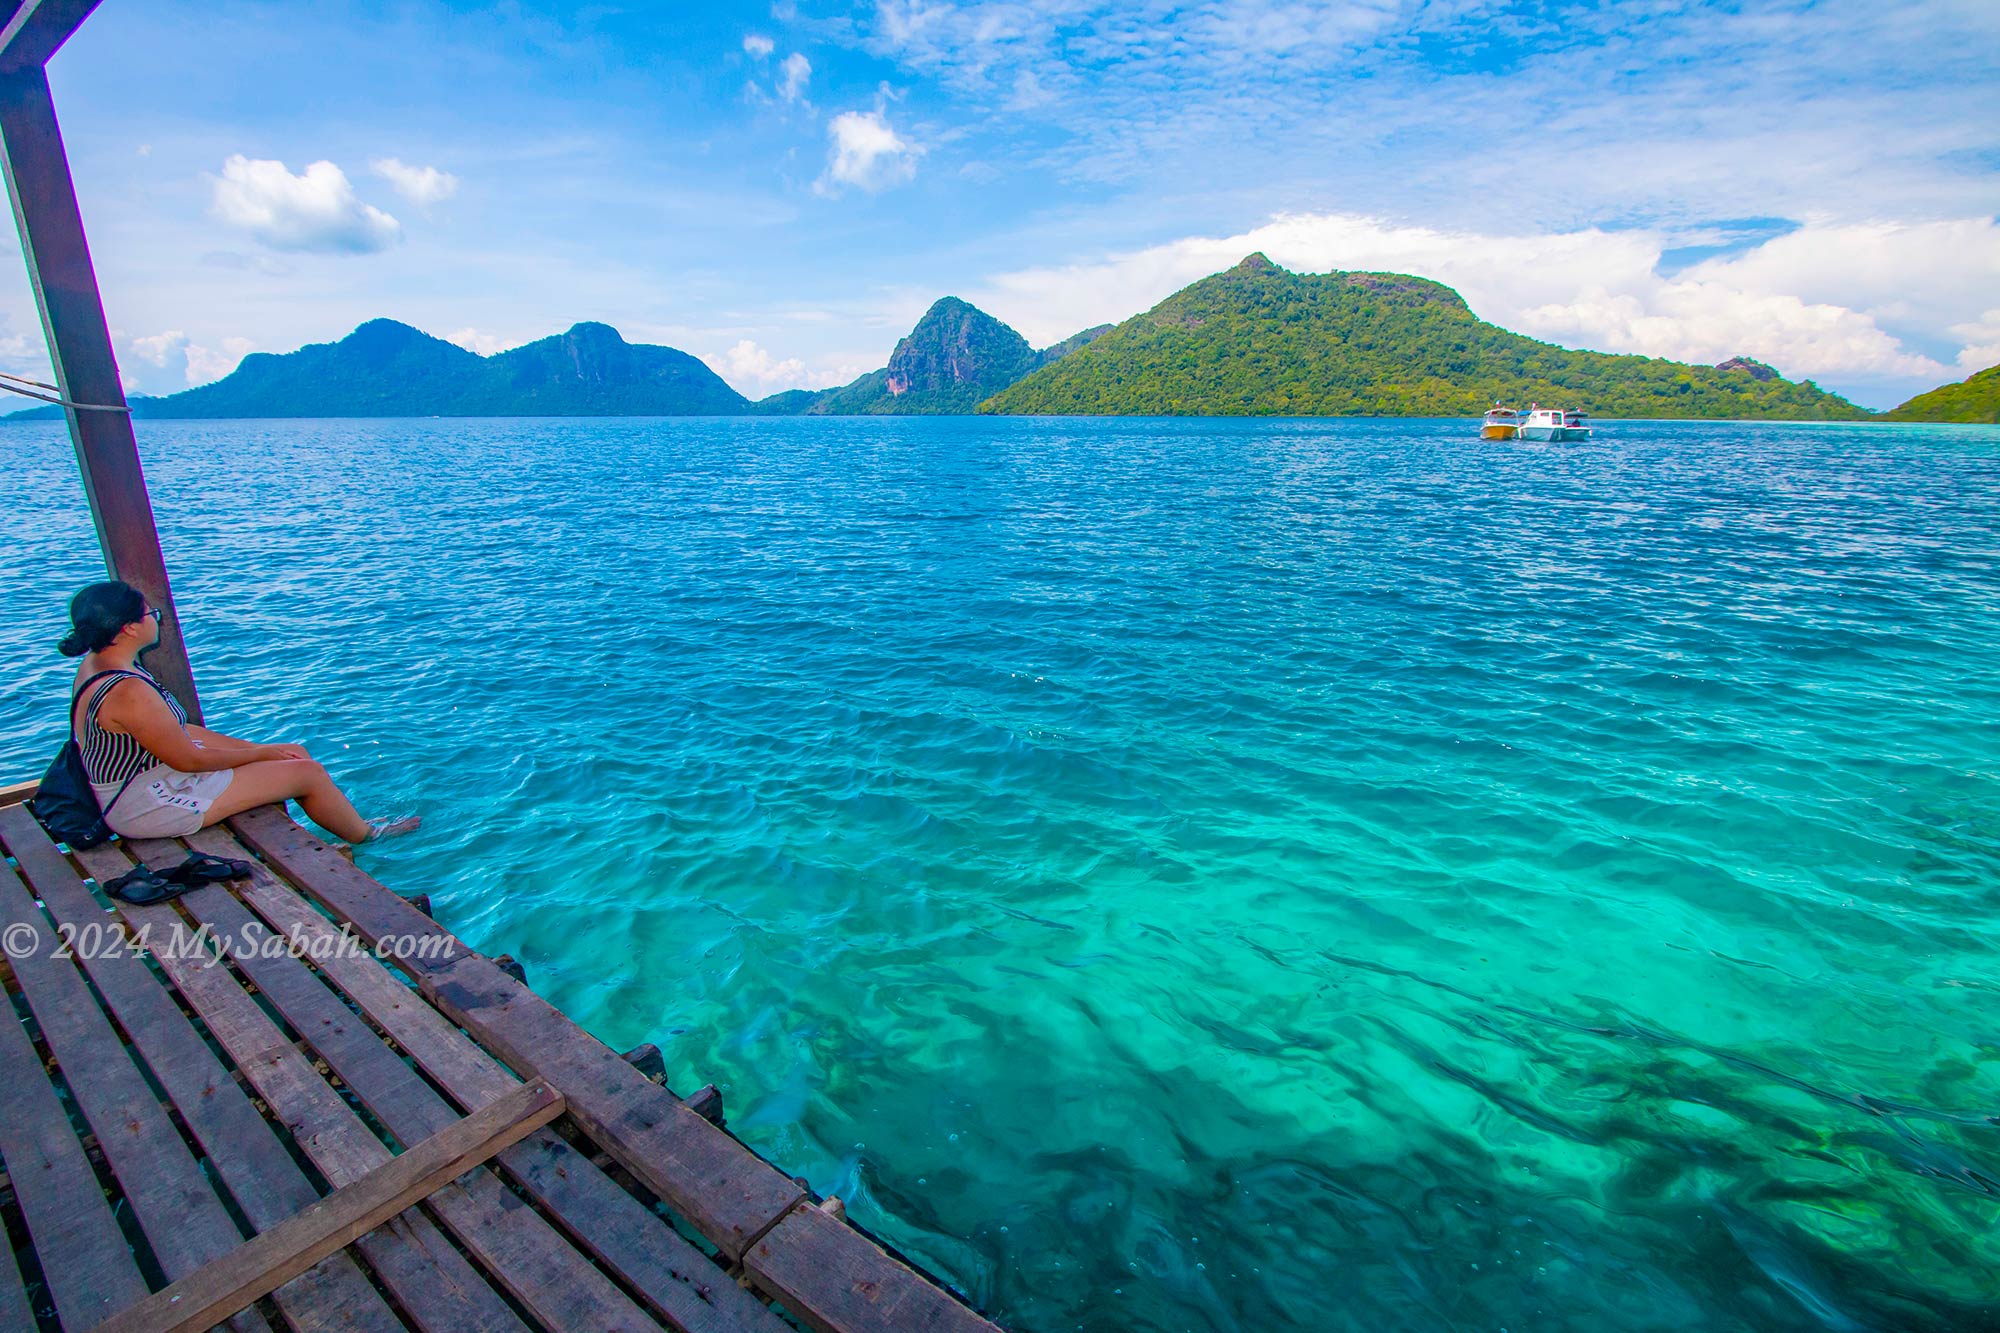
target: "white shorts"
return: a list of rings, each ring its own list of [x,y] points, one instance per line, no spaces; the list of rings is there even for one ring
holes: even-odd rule
[[[189,774],[161,764],[142,771],[119,797],[119,784],[92,784],[101,806],[113,802],[104,812],[106,824],[122,838],[165,838],[186,836],[201,829],[206,812],[233,780],[234,771],[229,769]]]

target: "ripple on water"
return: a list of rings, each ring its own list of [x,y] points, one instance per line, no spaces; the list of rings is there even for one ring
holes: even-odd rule
[[[2000,1063],[1995,915],[2000,909],[2000,443],[1983,430],[1610,423],[1587,449],[1481,447],[1457,423],[969,420],[152,423],[143,444],[206,703],[230,730],[307,742],[375,809],[421,808],[426,832],[368,855],[478,945],[527,959],[539,987],[617,1046],[657,1040],[677,1084],[721,1083],[737,1131],[1019,1328],[1946,1329],[2000,1324]],[[0,743],[11,775],[35,773],[60,725],[59,602],[98,568],[67,445],[53,427],[2,431]]]

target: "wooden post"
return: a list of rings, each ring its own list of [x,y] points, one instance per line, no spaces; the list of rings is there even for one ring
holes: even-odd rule
[[[62,398],[71,402],[124,408],[126,403],[45,70],[35,64],[0,69],[0,159]],[[201,715],[128,412],[69,409],[65,412],[109,575],[135,585],[162,614],[160,645],[146,656],[146,666],[180,701],[195,722]]]

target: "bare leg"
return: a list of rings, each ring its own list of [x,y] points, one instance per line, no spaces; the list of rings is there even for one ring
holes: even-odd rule
[[[297,799],[313,821],[344,840],[358,843],[370,838],[370,826],[335,784],[323,766],[313,759],[260,761],[235,768],[233,780],[204,814],[204,828],[232,815],[267,804]]]

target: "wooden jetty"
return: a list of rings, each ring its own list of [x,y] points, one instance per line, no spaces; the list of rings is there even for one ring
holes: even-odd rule
[[[992,1331],[995,1327],[722,1129],[712,1096],[701,1110],[589,1035],[514,977],[271,806],[177,841],[122,841],[79,853],[56,846],[20,802],[0,807],[0,936],[7,940],[9,1016],[0,1025],[0,1208],[11,1245],[0,1275],[0,1331],[200,1329],[633,1330],[881,1330]],[[99,888],[135,862],[171,867],[193,849],[251,862],[251,877],[142,908],[104,897]]]
[[[656,1049],[618,1055],[534,993],[516,970],[466,947],[416,903],[389,890],[272,806],[176,841],[123,841],[80,852],[53,843],[26,807],[35,785],[0,786],[0,979],[8,1006],[0,1027],[0,1330],[417,1330],[421,1333],[783,1330],[995,1333],[967,1304],[728,1133],[713,1088],[683,1099],[665,1086]],[[196,721],[202,719],[44,67],[97,0],[0,0],[0,158],[56,374],[47,396],[62,403],[108,569],[162,610],[161,640],[147,664]],[[249,877],[142,908],[107,898],[101,887],[138,861],[166,869],[193,849],[251,862]]]

